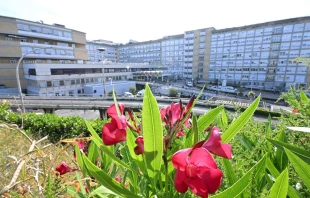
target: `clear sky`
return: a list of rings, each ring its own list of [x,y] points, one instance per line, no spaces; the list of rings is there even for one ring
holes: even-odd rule
[[[56,23],[65,25],[68,28],[78,30],[86,33],[87,40],[103,39],[112,41],[118,43],[127,43],[130,39],[141,41],[155,40],[170,35],[181,34],[186,31],[209,27],[213,27],[218,29],[242,26],[271,21],[304,16],[310,16],[310,0],[0,0],[0,15],[13,17],[33,21],[37,21],[41,20],[47,24],[51,24]]]

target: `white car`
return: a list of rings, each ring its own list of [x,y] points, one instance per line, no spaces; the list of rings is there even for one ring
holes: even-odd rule
[[[134,95],[133,94],[129,92],[125,92],[124,95],[124,97],[134,97]]]
[[[193,86],[192,82],[188,81],[190,82],[186,82],[186,86],[191,87]]]

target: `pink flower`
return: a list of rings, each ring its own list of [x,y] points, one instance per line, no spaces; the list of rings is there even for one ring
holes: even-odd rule
[[[297,114],[299,114],[299,112],[295,107],[292,111],[292,113]]]
[[[187,106],[183,106],[181,101],[178,103],[171,103],[171,105],[161,109],[160,112],[161,118],[163,122],[164,122],[167,129],[168,133],[172,133],[176,132],[175,134],[179,137],[185,135],[182,130],[183,125],[177,133],[174,129],[178,128],[182,121],[183,120],[185,119],[184,126],[189,127],[190,125],[188,121],[189,117],[190,116],[185,117],[188,111],[189,111],[193,104],[195,97],[193,96],[188,103]]]
[[[119,104],[120,116],[118,115],[114,104],[109,107],[107,111],[108,114],[111,118],[111,122],[104,125],[102,132],[102,138],[105,145],[113,145],[115,144],[126,140],[126,135],[127,121],[125,116],[123,115],[124,111],[124,105],[120,103]]]
[[[61,162],[61,164],[56,167],[56,171],[61,175],[63,175],[63,174],[77,170],[77,169],[72,168],[65,163],[67,162]]]
[[[144,140],[142,136],[138,136],[136,139],[135,143],[138,145],[134,148],[134,151],[136,155],[140,155],[140,154],[144,153]]]
[[[175,182],[174,184],[177,191],[181,193],[185,193],[189,187],[193,193],[199,196],[206,198],[208,197],[208,194],[214,193],[218,189],[221,184],[222,178],[222,171],[218,169],[214,159],[210,153],[205,148],[201,147],[193,149],[191,148],[181,150],[177,152],[172,156],[172,160],[173,166],[177,169],[175,177]]]
[[[84,154],[86,149],[85,148],[85,143],[83,142],[78,142],[77,144],[80,149],[83,150]],[[74,150],[73,154],[75,159],[76,159],[76,154]]]
[[[212,128],[210,136],[206,142],[201,146],[209,151],[209,152],[222,157],[231,159],[232,158],[231,147],[229,144],[222,143],[221,140],[220,133],[220,129],[216,126]]]
[[[121,183],[121,181],[119,177],[116,177],[115,180],[116,181],[119,183]]]

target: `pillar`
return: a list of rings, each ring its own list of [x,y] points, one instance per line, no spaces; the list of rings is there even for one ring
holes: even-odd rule
[[[107,110],[103,109],[99,109],[100,118],[103,119],[107,119]]]

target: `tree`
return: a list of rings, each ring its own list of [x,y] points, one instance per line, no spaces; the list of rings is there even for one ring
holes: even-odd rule
[[[169,97],[176,97],[178,93],[178,90],[174,88],[169,88]]]
[[[303,57],[299,57],[294,59],[293,58],[293,62],[300,63],[307,67],[309,70],[310,66],[310,58]]]
[[[108,92],[108,96],[112,96],[113,94],[113,90],[112,90]],[[116,96],[116,91],[114,89],[114,93]]]
[[[129,88],[129,92],[135,95],[137,91],[136,92],[136,87],[132,86]]]

